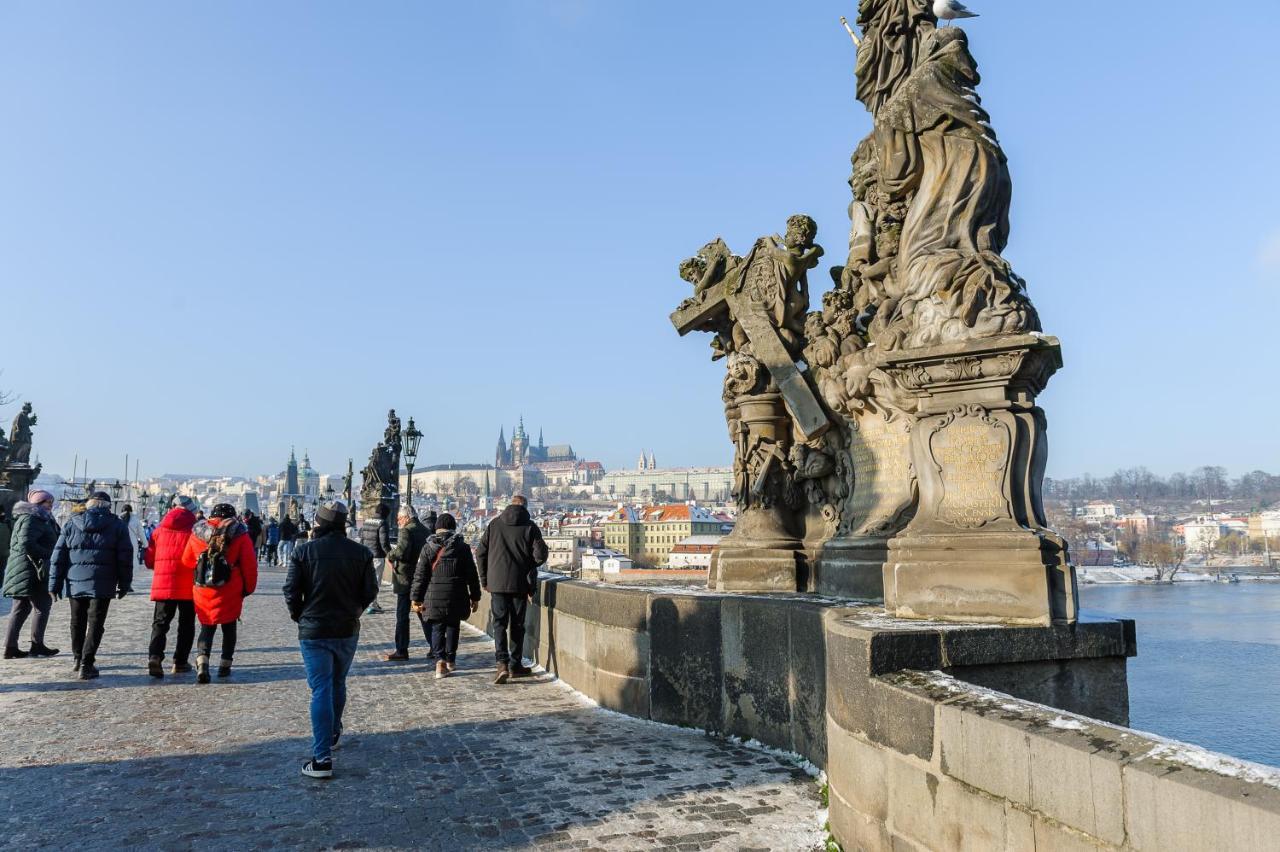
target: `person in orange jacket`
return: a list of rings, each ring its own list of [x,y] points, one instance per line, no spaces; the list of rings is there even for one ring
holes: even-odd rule
[[[245,525],[237,519],[235,508],[229,504],[219,504],[212,509],[210,519],[196,523],[182,557],[183,565],[195,571],[194,599],[196,614],[201,626],[197,641],[197,683],[206,684],[210,682],[209,667],[213,639],[218,627],[222,628],[222,646],[218,677],[223,678],[230,676],[237,635],[237,623],[242,611],[244,598],[255,592],[257,581],[257,562],[254,544]]]

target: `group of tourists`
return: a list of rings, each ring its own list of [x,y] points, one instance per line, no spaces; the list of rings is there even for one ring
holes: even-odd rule
[[[455,672],[461,622],[478,609],[482,591],[490,593],[490,618],[495,631],[496,684],[531,674],[523,659],[526,611],[536,588],[537,570],[547,559],[548,551],[521,495],[487,526],[474,552],[459,532],[453,515],[431,513],[421,520],[409,506],[397,514],[398,534],[392,544],[385,503],[359,528],[359,541],[348,537],[347,506],[336,500],[318,507],[307,540],[295,524],[288,539],[281,521],[275,547],[271,543],[271,526],[225,503],[214,506],[206,519],[194,499],[180,495],[149,537],[127,506],[116,516],[108,493],[96,492],[73,506],[69,520],[60,527],[54,516],[55,495],[39,488],[15,505],[11,520],[0,515],[0,566],[4,569],[3,594],[14,601],[5,634],[4,659],[56,656],[61,650],[45,645],[45,632],[54,600],[69,600],[74,675],[83,681],[99,677],[96,660],[111,602],[131,594],[136,563],[152,571],[151,596],[154,607],[146,670],[153,679],[164,679],[168,631],[176,617],[178,623],[170,670],[174,675],[191,672],[190,655],[194,642],[196,682],[210,684],[214,639],[221,628],[222,640],[216,676],[230,677],[244,600],[257,589],[259,559],[289,565],[283,591],[290,617],[297,623],[300,647],[311,693],[312,759],[302,766],[304,776],[332,777],[332,752],[341,738],[347,675],[354,659],[362,615],[381,612],[377,600],[383,571],[396,596],[394,649],[381,658],[390,663],[409,661],[411,612],[419,618],[438,680]],[[28,649],[17,647],[22,630],[30,619]]]

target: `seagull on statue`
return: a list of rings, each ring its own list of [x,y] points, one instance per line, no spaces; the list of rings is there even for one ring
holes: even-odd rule
[[[958,0],[934,0],[933,13],[938,20],[949,21],[957,19],[977,17],[977,13],[973,12]]]

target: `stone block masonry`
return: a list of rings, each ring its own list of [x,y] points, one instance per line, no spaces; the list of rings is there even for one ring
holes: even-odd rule
[[[546,577],[530,612],[530,656],[591,697],[630,715],[747,738],[803,755],[828,771],[831,831],[847,850],[1280,850],[1280,770],[1246,763],[1129,729],[1125,664],[1136,651],[1132,622],[1102,621],[1034,628],[910,621],[885,617],[883,609],[792,595],[727,595],[671,590],[602,588],[593,584]],[[486,606],[473,620],[484,627]]]

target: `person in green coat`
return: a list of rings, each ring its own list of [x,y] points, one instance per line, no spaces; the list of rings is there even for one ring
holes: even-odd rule
[[[392,580],[393,592],[397,595],[396,618],[394,633],[395,650],[382,658],[388,662],[400,662],[409,660],[410,625],[410,593],[418,558],[431,532],[421,522],[412,507],[402,506],[398,512],[399,533],[396,544],[388,553],[387,558],[393,567]],[[424,622],[423,629],[429,644],[430,635]]]
[[[30,493],[27,500],[16,504],[13,511],[14,520],[4,574],[3,595],[15,601],[8,622],[5,639],[4,659],[12,659],[33,656],[55,656],[60,650],[47,647],[43,641],[52,604],[52,597],[48,588],[51,557],[61,530],[51,514],[55,500],[51,493],[37,489]],[[17,645],[20,632],[33,609],[35,613],[30,630],[30,651],[20,650]]]
[[[2,582],[3,574],[3,570],[7,564],[11,538],[12,528],[9,516],[7,510],[0,506],[0,582]]]

